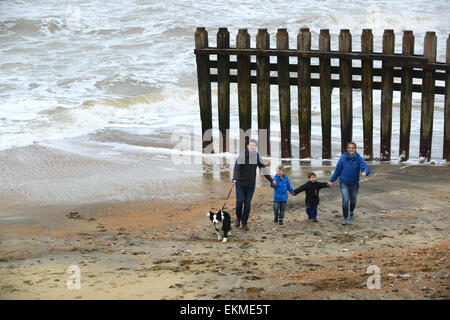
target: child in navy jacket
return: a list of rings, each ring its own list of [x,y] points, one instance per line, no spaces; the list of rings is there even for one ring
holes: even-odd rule
[[[271,185],[272,188],[274,188],[274,202],[273,206],[274,212],[274,222],[283,225],[284,213],[288,197],[287,191],[291,192],[292,195],[294,191],[291,186],[287,175],[284,174],[284,166],[278,166],[276,174],[273,179],[276,183],[276,186]]]
[[[332,184],[328,183],[317,182],[316,178],[316,174],[313,172],[308,172],[308,182],[294,190],[294,195],[296,195],[303,191],[307,192],[306,193],[306,198],[305,200],[306,210],[309,220],[317,222],[317,209],[319,202],[319,190],[323,188],[330,187]]]

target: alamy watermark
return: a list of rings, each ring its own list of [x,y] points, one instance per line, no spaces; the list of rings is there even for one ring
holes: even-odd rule
[[[372,275],[367,279],[366,284],[367,288],[372,290],[373,289],[381,289],[381,276],[380,269],[378,266],[374,265],[371,265],[367,268],[366,273],[372,273]]]
[[[245,142],[253,139],[257,139],[258,153],[262,156],[267,156],[267,146],[269,139],[268,131],[265,129],[259,129],[256,134],[250,129],[245,131],[240,128],[238,137],[234,138],[230,138],[230,131],[228,128],[224,134],[216,128],[206,130],[203,135],[195,128],[194,133],[178,130],[174,130],[171,135],[170,141],[173,145],[171,152],[171,159],[173,163],[177,165],[202,164],[206,156],[211,155],[223,155],[221,156],[210,156],[209,161],[214,164],[222,164],[224,160],[227,156],[235,156],[242,153],[245,149]],[[280,157],[281,153],[279,148],[281,144],[273,140],[271,143],[271,154],[275,157]],[[226,139],[226,150],[222,150],[224,139]],[[252,164],[256,164],[256,158],[250,160]]]
[[[73,289],[79,290],[81,287],[81,271],[79,266],[77,265],[72,265],[70,266],[69,266],[66,272],[71,275],[67,279],[66,283],[66,287],[70,290],[75,290]]]

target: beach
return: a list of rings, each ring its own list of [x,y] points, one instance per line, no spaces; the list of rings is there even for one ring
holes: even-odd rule
[[[338,187],[322,190],[317,223],[307,221],[303,194],[289,198],[284,226],[273,223],[272,199],[273,192],[263,176],[258,177],[249,223],[250,231],[234,229],[227,243],[218,242],[212,224],[204,213],[221,208],[231,183],[225,176],[221,181],[210,176],[192,177],[198,189],[184,186],[186,193],[191,193],[191,198],[155,199],[128,201],[108,201],[75,206],[60,205],[40,206],[30,203],[26,209],[22,207],[22,218],[1,219],[0,299],[449,299],[449,236],[448,209],[450,201],[449,166],[381,164],[371,166],[372,173],[361,181],[355,220],[347,226],[341,226],[340,194]],[[307,171],[318,171],[318,181],[327,181],[333,168],[298,167],[286,169],[294,186],[304,182]],[[370,266],[378,266],[381,278],[381,289],[368,289],[366,283],[372,273],[365,273]],[[74,265],[80,270],[80,289],[70,289],[68,269]],[[233,191],[226,207],[235,222],[235,195]],[[176,186],[180,188],[187,182],[178,178]]]
[[[129,0],[126,6],[117,1],[87,0],[63,4],[55,0],[34,2],[0,1],[0,65],[4,75],[0,79],[0,299],[449,299],[449,247],[450,169],[444,153],[447,108],[444,93],[444,72],[437,74],[435,98],[416,89],[411,95],[409,160],[401,162],[406,152],[400,148],[400,128],[404,125],[403,72],[395,66],[391,99],[384,89],[374,89],[370,99],[370,124],[373,128],[373,161],[366,161],[373,173],[361,179],[355,221],[343,227],[339,186],[320,191],[319,223],[307,222],[303,194],[289,198],[284,226],[273,223],[273,191],[264,177],[258,175],[248,230],[234,229],[227,243],[219,242],[206,212],[220,210],[231,187],[234,163],[241,150],[239,143],[242,120],[238,86],[232,82],[229,89],[229,140],[225,152],[221,153],[219,125],[219,87],[211,82],[212,150],[202,151],[203,127],[200,114],[200,101],[194,35],[198,27],[207,29],[210,48],[216,47],[218,28],[228,28],[231,48],[236,48],[236,34],[245,28],[250,36],[250,48],[256,48],[256,34],[266,28],[272,50],[277,46],[277,31],[286,28],[290,50],[298,47],[298,30],[311,30],[311,51],[319,50],[321,30],[328,30],[330,37],[330,67],[337,71],[343,59],[334,54],[339,50],[341,30],[351,31],[350,54],[363,51],[362,31],[373,29],[373,54],[384,53],[385,31],[396,37],[393,54],[403,52],[403,32],[414,31],[414,59],[424,60],[425,36],[436,35],[435,57],[439,66],[447,59],[449,4],[441,1],[341,1],[287,0],[280,4],[272,1],[218,3],[213,1]],[[308,172],[314,170],[319,181],[328,181],[340,157],[344,104],[351,110],[350,136],[363,156],[366,143],[362,84],[350,90],[338,86],[330,90],[329,126],[324,124],[321,88],[312,86],[310,101],[310,155],[302,155],[301,92],[291,86],[289,103],[292,159],[281,153],[282,121],[279,86],[274,82],[269,88],[270,156],[259,150],[271,174],[275,174],[278,165],[284,165],[294,187],[305,183]],[[257,85],[248,86],[250,137],[259,137],[259,99]],[[381,84],[389,67],[388,60],[373,60],[374,85]],[[353,59],[351,82],[363,82],[363,60]],[[432,123],[429,134],[429,159],[422,151],[425,126]],[[235,189],[224,206],[235,222]],[[430,73],[412,79],[413,87],[421,86]],[[383,141],[389,141],[390,161],[380,162],[385,157]],[[287,61],[292,68],[301,63],[300,56],[290,56]],[[312,68],[320,68],[321,60],[315,55],[310,58]],[[329,128],[330,154],[321,153],[326,141]],[[238,63],[236,55],[230,55],[230,64]],[[272,67],[278,62],[277,57],[269,56]],[[342,76],[332,72],[333,84]],[[270,70],[272,80],[279,70]],[[249,61],[257,66],[256,55]],[[250,69],[251,78],[258,75]],[[350,93],[342,98],[341,91]]]

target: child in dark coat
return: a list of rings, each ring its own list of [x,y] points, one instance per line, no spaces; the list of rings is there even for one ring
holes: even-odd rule
[[[319,202],[319,190],[323,188],[330,187],[330,183],[317,182],[316,178],[316,174],[313,172],[308,172],[308,182],[294,190],[294,195],[296,195],[303,191],[307,192],[306,193],[306,200],[305,198],[306,211],[308,215],[309,220],[312,221],[317,222],[317,209]]]

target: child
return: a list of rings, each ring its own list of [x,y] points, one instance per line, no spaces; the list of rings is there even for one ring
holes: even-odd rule
[[[319,190],[326,187],[331,187],[330,183],[324,183],[316,181],[316,174],[313,172],[308,172],[308,182],[294,190],[294,195],[296,195],[303,191],[307,192],[306,193],[306,197],[305,201],[306,209],[307,214],[310,221],[318,222],[317,217],[317,207],[319,203]]]
[[[277,169],[276,174],[273,179],[276,183],[276,186],[271,185],[272,188],[274,188],[274,202],[273,206],[274,212],[274,222],[283,225],[284,213],[287,200],[288,196],[287,191],[291,192],[292,195],[294,191],[289,182],[288,176],[284,174],[284,166],[278,166]]]

